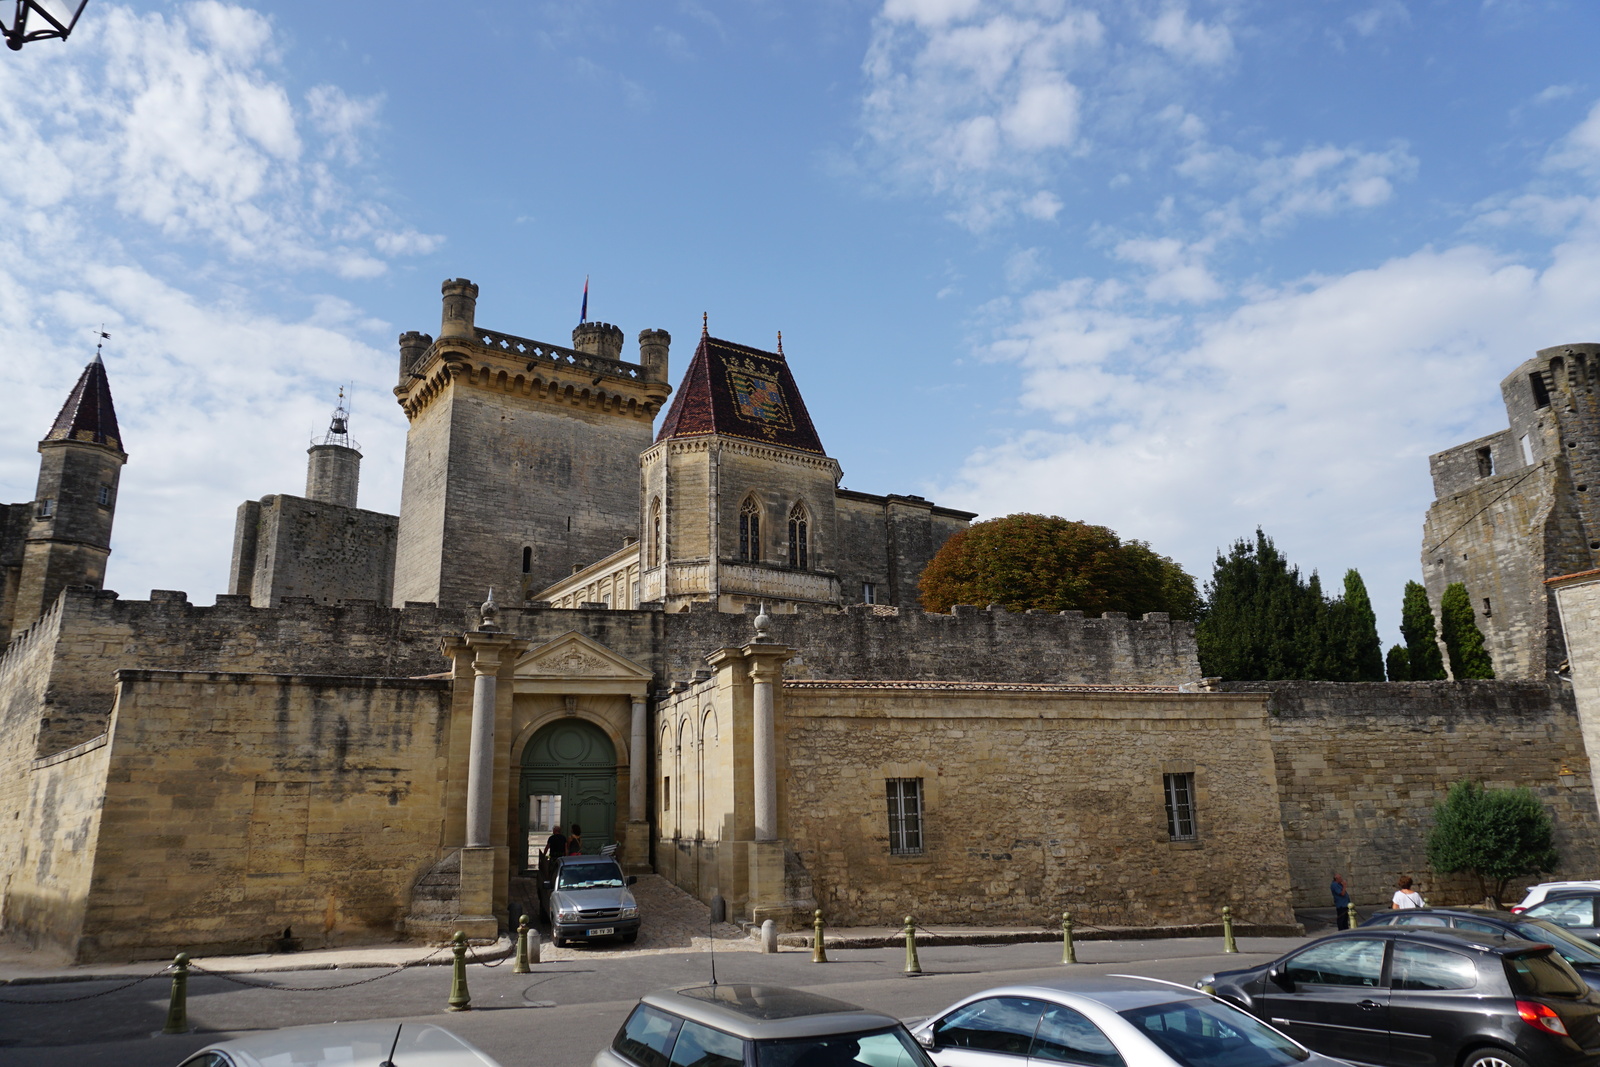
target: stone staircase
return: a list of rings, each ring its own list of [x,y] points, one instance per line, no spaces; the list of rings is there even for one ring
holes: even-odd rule
[[[448,853],[421,876],[413,886],[409,911],[401,924],[401,932],[409,939],[433,942],[450,940],[458,926],[458,918],[461,913],[461,854],[458,848]]]

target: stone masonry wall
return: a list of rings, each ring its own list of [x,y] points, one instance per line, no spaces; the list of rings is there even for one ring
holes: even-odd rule
[[[1562,867],[1552,877],[1587,877],[1600,867],[1600,828],[1587,757],[1571,692],[1559,683],[1491,682],[1377,683],[1275,682],[1225,684],[1226,690],[1267,694],[1295,906],[1331,907],[1328,885],[1333,872],[1343,873],[1358,906],[1386,906],[1400,874],[1411,874],[1430,903],[1472,903],[1482,899],[1476,881],[1466,876],[1441,876],[1427,868],[1426,843],[1435,810],[1454,781],[1471,778],[1489,787],[1527,786],[1543,803],[1555,822]],[[1574,786],[1561,786],[1556,775],[1563,762],[1577,776]],[[1520,883],[1507,892],[1520,896]]]
[[[818,903],[832,922],[849,925],[897,925],[908,912],[924,923],[1056,924],[1065,908],[1084,924],[1143,926],[1216,922],[1223,902],[1245,923],[1290,924],[1289,881],[1268,730],[1260,697],[1209,694],[961,691],[958,686],[896,691],[789,682],[783,687],[780,711],[780,829],[809,871]],[[924,849],[917,855],[889,854],[886,778],[922,779]],[[1163,783],[1165,773],[1194,773],[1198,841],[1174,843],[1168,834]]]
[[[440,855],[449,681],[123,670],[110,739],[104,810],[78,956],[81,960],[165,957],[175,952],[259,951],[288,927],[307,948],[392,940],[409,903],[412,884]]]
[[[266,496],[257,506],[241,508],[235,542],[232,588],[236,593],[246,593],[256,607],[275,607],[281,598],[309,596],[323,602],[361,599],[387,605],[391,602],[398,520],[395,516],[287,495]]]

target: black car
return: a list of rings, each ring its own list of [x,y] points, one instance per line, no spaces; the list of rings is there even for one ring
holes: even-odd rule
[[[1600,989],[1600,946],[1584,940],[1550,921],[1505,913],[1498,914],[1471,909],[1426,908],[1393,910],[1377,913],[1361,924],[1363,928],[1377,926],[1400,926],[1414,928],[1451,929],[1494,936],[1515,937],[1550,944],[1592,987]]]
[[[1560,926],[1576,936],[1590,942],[1600,942],[1600,929],[1595,921],[1600,910],[1600,894],[1591,889],[1554,890],[1541,902],[1521,913],[1524,917],[1542,919]]]
[[[1378,1067],[1595,1067],[1600,1064],[1600,998],[1549,944],[1455,929],[1449,932],[1404,926],[1376,926],[1341,932],[1313,942],[1267,965],[1210,975],[1197,984],[1241,1006],[1316,1051]]]

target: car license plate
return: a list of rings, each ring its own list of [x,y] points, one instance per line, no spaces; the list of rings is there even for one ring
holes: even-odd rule
[[[596,936],[611,935],[615,933],[615,927],[605,927],[601,928],[592,928],[587,931],[587,936]]]

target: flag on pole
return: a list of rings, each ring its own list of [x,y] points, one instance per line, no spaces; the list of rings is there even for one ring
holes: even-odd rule
[[[583,290],[582,303],[580,315],[580,323],[587,322],[587,307],[589,283],[589,278],[586,274]]]

